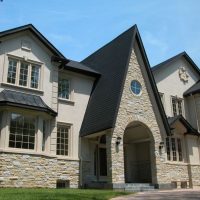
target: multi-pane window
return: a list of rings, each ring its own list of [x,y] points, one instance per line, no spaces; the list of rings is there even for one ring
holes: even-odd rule
[[[175,138],[170,137],[166,138],[166,146],[167,156],[167,160],[174,161],[183,161],[183,155],[182,148],[181,139],[179,138]]]
[[[32,65],[31,72],[31,88],[36,88],[37,89],[38,88],[39,80],[39,74],[40,66],[34,65]]]
[[[10,147],[14,148],[27,149],[34,149],[35,139],[35,134],[36,130],[35,125],[35,119],[32,117],[30,117],[24,116],[20,114],[13,113],[11,114],[10,125],[9,146]]]
[[[58,125],[57,130],[57,155],[62,155],[67,156],[69,153],[69,133],[70,127],[65,125]]]
[[[39,85],[40,77],[41,66],[34,64],[22,61],[21,60],[9,59],[8,69],[7,80],[8,83],[17,85],[25,87],[31,87],[29,88],[39,89]]]
[[[179,98],[175,97],[172,97],[172,107],[173,115],[175,116],[183,114],[183,100]]]
[[[58,97],[61,98],[66,99],[70,99],[70,84],[68,79],[61,79],[59,80],[58,89]]]
[[[21,62],[20,69],[19,81],[19,85],[23,86],[27,86],[28,76],[28,64],[26,63]]]
[[[15,60],[9,60],[8,68],[7,81],[8,83],[15,84],[16,82],[16,75],[17,65],[17,61]]]
[[[134,80],[132,81],[131,82],[131,89],[134,94],[139,95],[141,93],[142,87],[140,83],[138,81]]]

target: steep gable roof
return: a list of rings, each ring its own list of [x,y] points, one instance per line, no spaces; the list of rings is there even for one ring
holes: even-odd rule
[[[54,55],[64,58],[66,57],[54,46],[36,29],[32,24],[28,24],[23,26],[22,26],[11,29],[4,31],[0,32],[0,40],[3,37],[13,34],[28,30],[36,36]]]
[[[99,73],[80,63],[79,62],[67,59],[56,47],[52,44],[31,24],[27,24],[27,25],[22,26],[4,31],[0,32],[0,41],[2,37],[4,37],[21,32],[29,30],[27,31],[29,31],[38,38],[40,42],[52,52],[54,56],[52,56],[52,61],[58,62],[58,63],[62,64],[64,69],[67,70],[72,71],[83,74],[91,76],[95,76],[95,77],[100,75]]]
[[[185,51],[178,54],[177,55],[170,58],[159,64],[154,66],[153,68],[152,66],[152,71],[155,72],[155,71],[163,69],[173,62],[174,62],[181,58],[182,57],[184,57],[190,64],[196,73],[200,76],[200,71],[198,67],[186,52]]]
[[[184,92],[183,96],[187,97],[187,96],[196,94],[200,93],[200,81],[199,81],[193,85],[187,90]]]
[[[134,42],[137,40],[141,51],[147,72],[151,85],[155,95],[156,100],[164,125],[168,134],[170,130],[165,113],[160,100],[155,82],[152,74],[150,68],[149,64],[142,42],[136,25],[135,25],[104,46],[82,61],[82,63],[97,71],[101,73],[101,77],[96,83],[93,91],[90,98],[81,128],[80,135],[85,136],[97,132],[111,128],[114,128],[121,98],[124,84],[128,68],[130,57]]]
[[[178,115],[174,117],[168,117],[168,121],[170,126],[173,128],[172,126],[178,121],[180,121],[187,130],[188,131],[184,134],[188,134],[200,136],[200,135],[196,129],[192,127],[192,126],[182,115]]]

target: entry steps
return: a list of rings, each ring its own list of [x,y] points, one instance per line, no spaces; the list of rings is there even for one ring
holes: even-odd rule
[[[153,184],[145,183],[126,183],[125,186],[124,190],[128,192],[136,192],[149,191],[153,191],[155,190],[155,186]]]
[[[91,182],[84,186],[84,188],[102,189],[111,189],[124,191],[131,192],[136,192],[147,191],[151,191],[156,190],[154,185],[150,183],[123,183],[119,184],[113,183],[115,184],[111,184],[104,182]]]

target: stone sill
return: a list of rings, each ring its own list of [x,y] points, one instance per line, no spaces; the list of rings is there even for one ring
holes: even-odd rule
[[[200,162],[199,164],[195,163],[194,165],[194,163],[190,163],[178,162],[171,162],[167,161],[166,163],[165,161],[165,164],[174,165],[180,165],[185,166],[189,165],[194,166],[200,166]]]
[[[73,105],[75,104],[75,102],[71,100],[60,98],[58,98],[58,100],[61,104],[62,103]]]
[[[21,89],[19,90],[23,92],[26,91],[33,93],[36,93],[42,95],[44,94],[44,91],[37,89],[30,88],[17,85],[6,83],[1,83],[1,85],[7,88],[11,88],[16,89],[14,88]]]
[[[18,154],[29,155],[40,156],[48,158],[54,158],[60,160],[66,160],[75,161],[79,161],[79,159],[74,157],[63,156],[53,155],[41,152],[29,151],[20,150],[16,149],[10,150],[12,149],[1,149],[0,147],[0,153]]]

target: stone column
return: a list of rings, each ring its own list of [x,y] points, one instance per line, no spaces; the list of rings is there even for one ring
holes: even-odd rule
[[[39,122],[37,123],[38,125],[37,133],[36,138],[37,143],[36,144],[36,151],[38,152],[42,152],[42,148],[43,138],[43,119],[39,116],[37,121]]]
[[[7,126],[9,126],[8,122],[9,124],[8,117],[8,111],[4,111],[2,112],[1,129],[0,144],[0,148],[6,148],[8,147],[9,139],[9,127]]]

